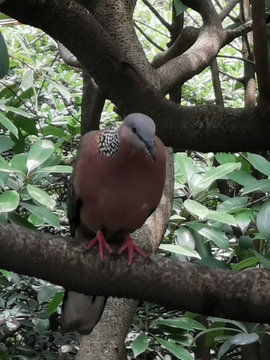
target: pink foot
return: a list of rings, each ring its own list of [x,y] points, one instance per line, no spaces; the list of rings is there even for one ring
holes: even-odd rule
[[[99,255],[101,260],[105,259],[104,258],[104,249],[107,249],[110,254],[112,251],[111,247],[109,245],[106,241],[101,231],[99,230],[98,230],[95,238],[91,240],[87,247],[88,251],[89,250],[98,242],[99,248]]]
[[[133,241],[130,236],[126,236],[124,243],[121,247],[118,252],[120,255],[124,250],[128,249],[128,256],[129,264],[132,264],[133,256],[134,249],[139,255],[140,255],[145,258],[146,256],[146,254],[137,246],[133,243]]]

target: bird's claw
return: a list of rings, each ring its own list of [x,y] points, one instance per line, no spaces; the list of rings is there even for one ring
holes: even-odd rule
[[[118,252],[120,255],[124,250],[128,249],[128,261],[130,265],[132,264],[133,256],[134,251],[135,251],[140,255],[145,258],[146,258],[146,254],[137,246],[134,243],[130,236],[127,236],[125,239],[124,243],[120,248]]]
[[[101,231],[99,230],[98,230],[95,238],[91,240],[87,247],[88,251],[89,250],[98,242],[99,248],[99,255],[101,260],[105,259],[104,258],[104,247],[110,254],[113,251],[109,245],[106,241]]]

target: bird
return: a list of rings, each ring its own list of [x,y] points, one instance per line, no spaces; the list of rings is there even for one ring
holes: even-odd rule
[[[165,148],[162,142],[155,134],[156,127],[154,121],[146,115],[141,113],[132,113],[127,116],[117,128],[87,132],[81,139],[72,175],[72,189],[68,207],[68,215],[72,237],[91,239],[87,248],[90,249],[97,244],[99,248],[99,258],[103,260],[105,251],[114,252],[113,248],[117,245],[119,255],[127,249],[128,253],[128,261],[131,265],[135,251],[142,257],[146,256],[142,249],[135,245],[130,237],[131,233],[142,226],[147,219],[156,209],[160,201],[165,183],[166,171],[166,155]],[[76,331],[84,335],[90,333],[101,317],[107,298],[100,296],[90,296],[70,291],[65,293],[60,320],[61,326],[65,332]]]

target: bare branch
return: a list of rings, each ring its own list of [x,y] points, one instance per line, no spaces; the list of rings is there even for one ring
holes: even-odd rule
[[[253,28],[254,46],[254,50],[256,69],[259,91],[259,99],[266,100],[270,98],[270,78],[268,54],[267,43],[267,38],[269,37],[268,30],[266,26],[265,17],[265,0],[252,0],[252,10]]]
[[[165,20],[151,4],[148,0],[142,0],[144,4],[148,7],[161,23],[163,26],[167,28],[170,33],[172,30],[172,25],[165,21]]]
[[[146,39],[148,41],[158,49],[163,52],[165,50],[161,47],[148,36],[134,21],[134,25],[135,27]]]
[[[220,21],[222,21],[228,16],[231,11],[236,5],[239,1],[240,0],[232,0],[228,1],[226,5],[221,11],[219,15]]]
[[[71,242],[65,239],[8,225],[0,225],[1,250],[0,255],[0,268],[27,275],[38,277],[63,286],[67,289],[87,294],[124,297],[151,301],[168,307],[181,309],[204,314],[224,317],[253,322],[270,322],[270,272],[266,270],[256,270],[248,272],[235,272],[209,268],[195,264],[183,263],[166,258],[151,256],[147,259],[135,257],[132,267],[129,266],[124,255],[112,260],[109,254],[105,254],[104,263],[100,263],[97,249],[86,253],[83,246],[72,246]]]
[[[220,21],[219,22],[219,17],[211,0],[182,0],[182,3],[187,6],[198,12],[202,17],[203,21],[205,25],[209,25],[216,26]]]

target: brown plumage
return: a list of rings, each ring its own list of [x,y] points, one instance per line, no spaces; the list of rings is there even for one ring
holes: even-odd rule
[[[165,167],[166,157],[164,147],[160,139],[155,136],[155,126],[153,120],[142,114],[130,114],[123,122],[119,128],[114,130],[92,131],[83,136],[80,146],[73,174],[75,197],[76,201],[72,205],[75,212],[68,211],[71,227],[75,233],[76,237],[84,237],[93,239],[89,244],[89,249],[98,241],[101,259],[105,249],[112,252],[110,244],[122,245],[119,250],[119,254],[127,248],[131,264],[134,250],[144,257],[144,252],[132,242],[129,234],[143,225],[145,221],[158,206],[162,193],[165,181]],[[105,305],[106,299],[102,297],[91,297],[70,292],[63,306],[61,318],[61,323],[64,330],[72,331],[77,330],[82,333],[87,333],[91,331],[100,317]]]

